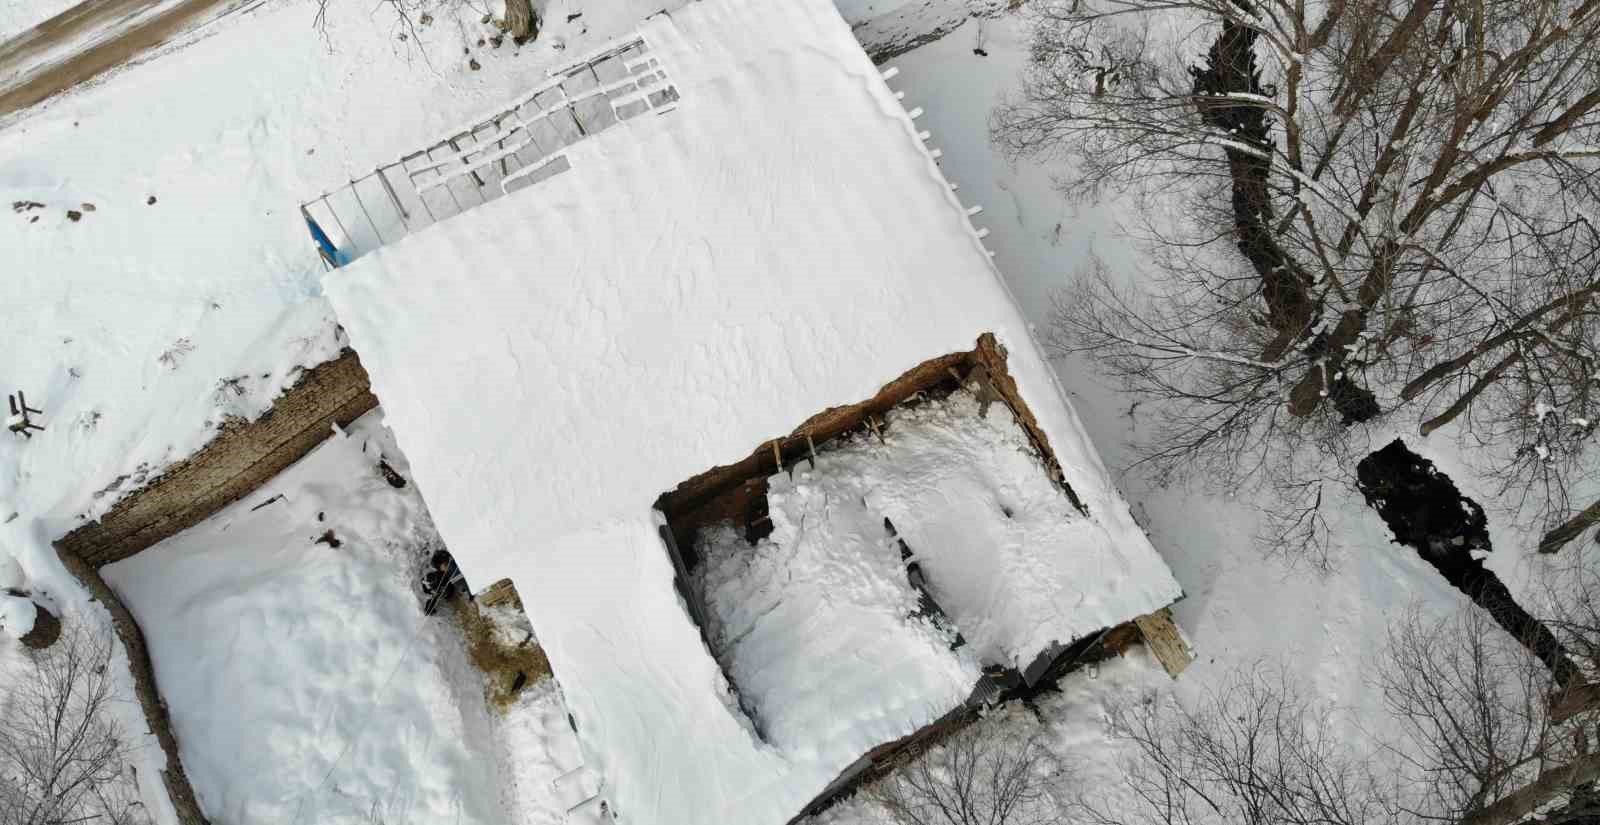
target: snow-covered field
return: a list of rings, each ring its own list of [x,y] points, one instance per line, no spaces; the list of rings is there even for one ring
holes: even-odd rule
[[[115,499],[98,493],[125,476],[124,488],[199,447],[225,415],[257,415],[302,365],[325,359],[342,343],[320,289],[321,268],[294,205],[491,110],[554,62],[632,27],[661,2],[549,3],[546,34],[522,52],[476,45],[488,32],[474,17],[441,19],[404,44],[361,3],[334,4],[327,41],[310,32],[310,0],[281,0],[176,52],[126,70],[11,121],[0,132],[0,201],[42,201],[43,209],[1,214],[0,393],[25,389],[48,430],[29,441],[0,437],[0,568],[14,556],[22,580],[74,616],[93,617],[46,543]],[[198,559],[180,575],[138,558],[114,576],[152,632],[158,668],[194,678],[164,682],[197,786],[223,822],[287,821],[302,804],[326,820],[361,816],[381,786],[410,780],[417,820],[494,819],[513,809],[521,822],[560,822],[549,784],[577,764],[552,687],[529,692],[497,740],[471,741],[483,728],[443,652],[402,657],[419,616],[382,542],[405,534],[379,515],[416,513],[416,507],[312,485],[305,499],[342,500],[361,516],[350,529],[367,539],[335,550],[277,530],[277,507],[309,513],[294,500],[232,517],[256,528],[258,553],[236,565],[211,557],[237,548],[183,537],[157,555]],[[1388,533],[1352,490],[1342,490],[1337,527],[1350,550],[1331,576],[1263,561],[1252,547],[1258,514],[1224,492],[1158,487],[1134,472],[1118,480],[1187,595],[1176,611],[1200,658],[1175,684],[1140,650],[1043,701],[1055,749],[1088,765],[1085,781],[1114,782],[1117,774],[1104,731],[1103,705],[1154,689],[1188,697],[1258,663],[1280,664],[1354,718],[1377,718],[1361,666],[1394,615],[1418,599],[1438,611],[1465,601]],[[1119,205],[1066,203],[1052,190],[1050,166],[1008,163],[988,145],[988,113],[1027,59],[1026,28],[1017,17],[970,21],[943,39],[894,60],[907,105],[927,108],[922,119],[965,203],[983,203],[997,264],[1030,322],[1046,323],[1051,292],[1069,281],[1091,251],[1133,277],[1142,251],[1118,236]],[[1127,466],[1143,420],[1116,387],[1101,386],[1081,360],[1057,363],[1059,377],[1108,465]],[[1495,511],[1493,488],[1478,480],[1443,432],[1414,445],[1489,509],[1495,568],[1515,590],[1530,576],[1532,539]],[[341,441],[325,451],[326,471],[345,484],[366,460]],[[32,25],[51,3],[9,2],[0,7],[0,32]],[[370,599],[349,639],[332,639],[325,623],[354,614],[338,597]],[[840,0],[851,13],[903,12],[910,2]],[[378,691],[396,663],[426,674]],[[831,822],[865,821],[861,807],[847,804],[824,815]],[[0,667],[16,664],[17,650],[0,643]],[[262,588],[270,581],[293,591],[294,600]],[[459,779],[420,777],[426,767]],[[291,679],[280,662],[303,663]]]

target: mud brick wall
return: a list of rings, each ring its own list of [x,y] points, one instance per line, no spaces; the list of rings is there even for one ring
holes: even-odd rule
[[[253,422],[228,422],[211,442],[194,455],[167,469],[155,482],[122,498],[100,521],[82,525],[54,543],[60,552],[78,557],[94,568],[127,558],[199,522],[256,489],[330,436],[334,423],[345,426],[377,405],[366,373],[354,351],[347,350],[337,358],[309,370],[275,402],[271,410]]]

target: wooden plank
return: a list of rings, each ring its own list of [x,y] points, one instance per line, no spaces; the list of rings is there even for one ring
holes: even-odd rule
[[[490,585],[475,597],[479,604],[485,606],[495,606],[508,603],[513,604],[520,608],[520,599],[511,580],[503,579]]]
[[[1170,608],[1164,608],[1153,613],[1136,618],[1134,622],[1144,639],[1146,645],[1172,678],[1176,678],[1194,659],[1193,651],[1175,623]]]

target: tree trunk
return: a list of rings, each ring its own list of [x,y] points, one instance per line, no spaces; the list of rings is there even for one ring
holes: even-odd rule
[[[1225,103],[1230,95],[1241,94],[1267,97],[1252,51],[1259,32],[1225,19],[1221,33],[1210,48],[1204,67],[1190,67],[1195,102],[1204,123],[1248,146],[1249,150],[1226,148],[1232,187],[1231,202],[1237,246],[1261,279],[1263,297],[1268,307],[1268,322],[1277,335],[1259,357],[1266,361],[1278,360],[1290,346],[1307,335],[1318,311],[1310,292],[1310,278],[1279,243],[1272,229],[1273,215],[1269,181],[1271,166],[1270,123],[1263,107],[1252,103]]]
[[[1598,500],[1569,520],[1546,533],[1539,545],[1539,552],[1547,554],[1556,552],[1590,527],[1600,522],[1600,500]]]
[[[519,45],[537,36],[538,28],[538,19],[530,0],[505,0],[505,19],[507,31],[513,39]]]
[[[1558,795],[1570,791],[1575,787],[1588,785],[1600,778],[1600,754],[1588,754],[1574,759],[1571,763],[1546,771],[1526,786],[1463,818],[1459,825],[1511,825],[1539,809]]]

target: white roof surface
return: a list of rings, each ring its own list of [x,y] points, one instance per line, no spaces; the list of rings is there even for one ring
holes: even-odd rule
[[[1072,628],[1114,625],[1173,602],[1179,587],[1126,510],[964,213],[900,105],[828,0],[707,0],[646,21],[642,31],[683,96],[675,112],[631,120],[571,147],[572,171],[423,230],[329,275],[325,287],[360,354],[441,533],[474,586],[513,578],[577,720],[587,759],[620,819],[632,823],[782,825],[868,748],[921,726],[941,711],[934,707],[781,747],[756,739],[674,590],[652,505],[661,493],[711,466],[732,463],[826,407],[862,401],[909,368],[934,356],[971,349],[980,334],[993,331],[1010,352],[1009,369],[1089,513],[1072,537],[1101,580],[1075,584],[1100,595],[1070,615]]]

